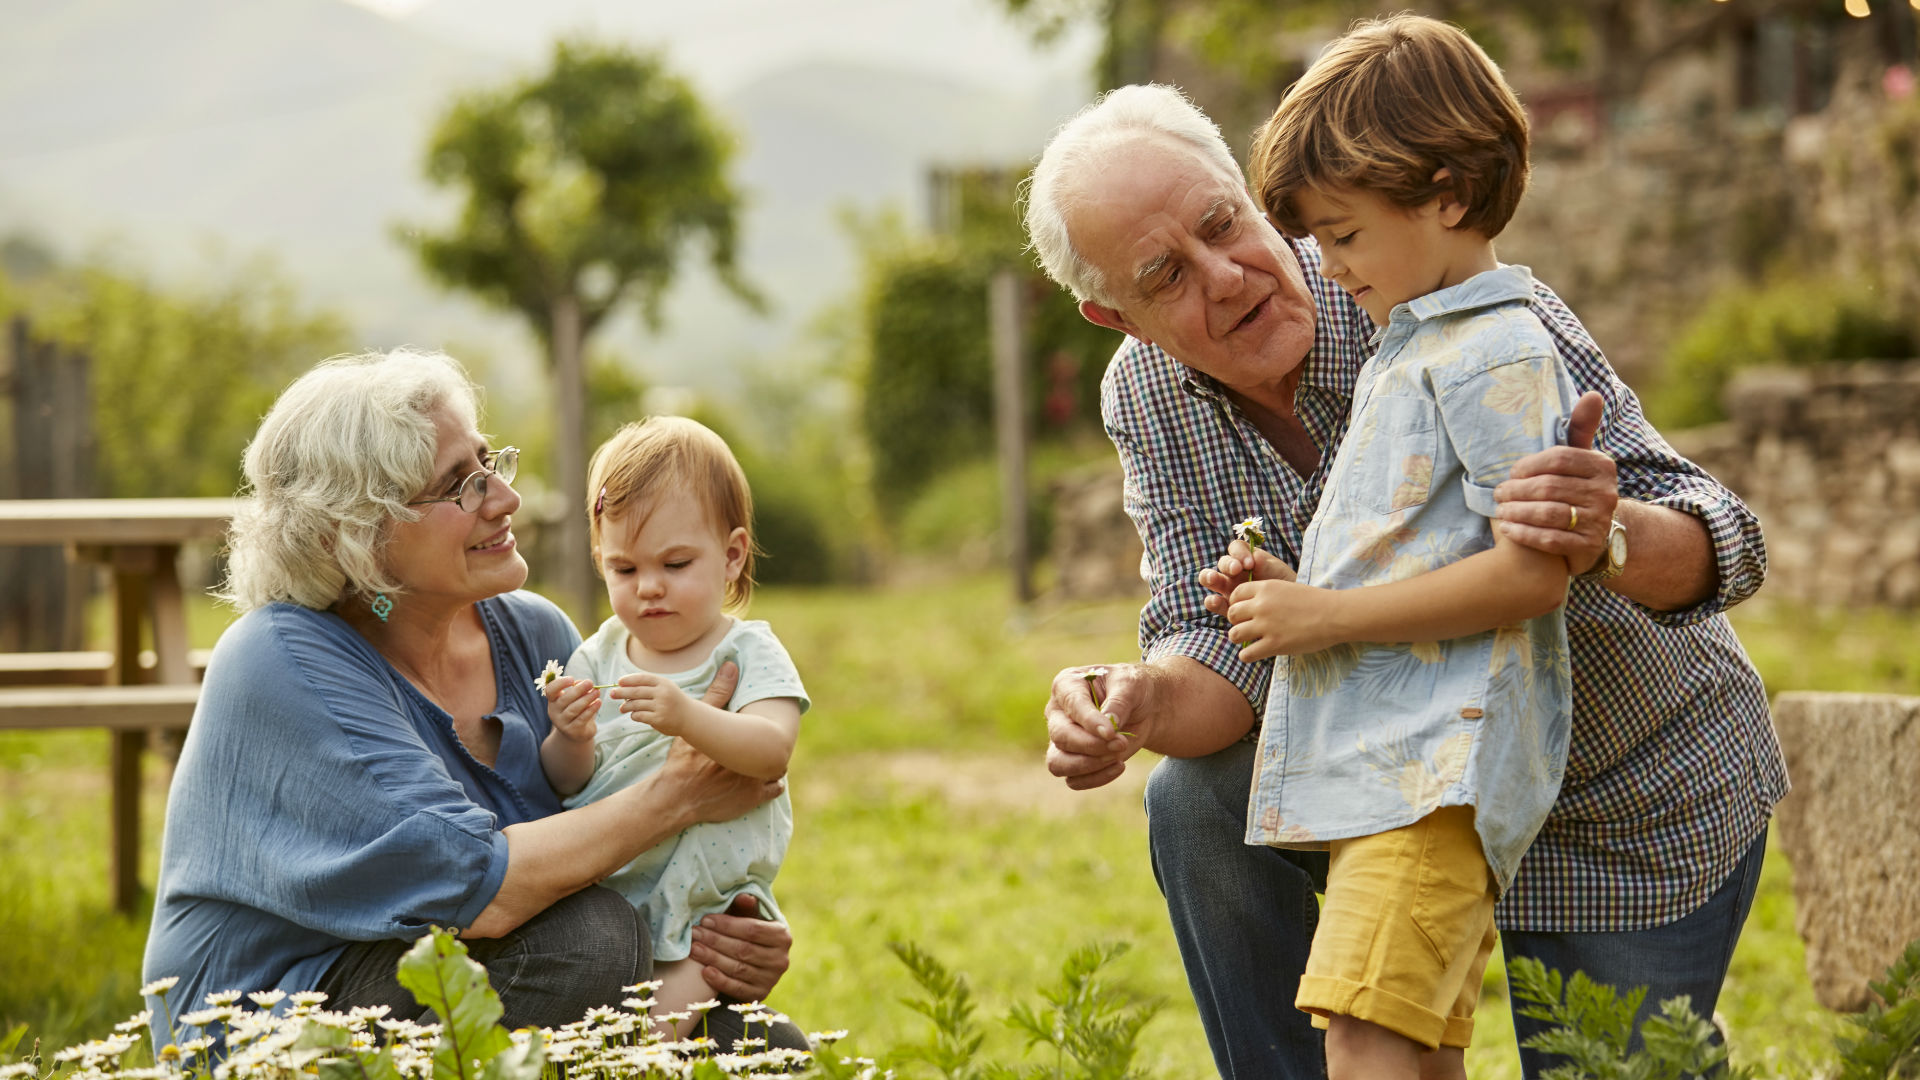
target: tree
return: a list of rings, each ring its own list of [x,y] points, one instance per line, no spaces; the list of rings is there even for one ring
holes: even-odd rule
[[[588,338],[625,305],[634,304],[649,327],[659,326],[660,300],[692,243],[703,241],[712,271],[738,298],[756,310],[762,302],[736,269],[736,220],[741,200],[727,177],[732,142],[684,80],[668,71],[658,56],[582,40],[557,42],[550,69],[536,78],[468,95],[454,103],[431,136],[425,174],[437,186],[462,189],[465,199],[458,220],[443,232],[407,227],[397,233],[436,281],[523,316],[544,347],[556,399],[555,464],[568,509],[559,529],[559,592],[577,617],[595,611],[584,518],[587,426],[582,355]]]

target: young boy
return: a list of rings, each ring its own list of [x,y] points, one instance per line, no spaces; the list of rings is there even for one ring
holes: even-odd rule
[[[1497,264],[1492,245],[1526,188],[1528,125],[1494,63],[1457,27],[1405,14],[1358,25],[1324,52],[1260,132],[1250,162],[1255,196],[1280,230],[1319,242],[1322,274],[1346,289],[1383,330],[1355,389],[1350,421],[1301,549],[1298,579],[1279,560],[1236,543],[1222,567],[1254,574],[1232,594],[1228,617],[1244,660],[1283,655],[1268,699],[1248,819],[1248,843],[1329,850],[1327,897],[1296,1003],[1326,1028],[1329,1077],[1462,1077],[1483,970],[1494,941],[1494,905],[1557,796],[1565,766],[1571,695],[1562,604],[1570,572],[1562,559],[1513,544],[1492,528],[1494,489],[1518,458],[1560,442],[1576,393],[1545,330],[1527,308],[1533,284],[1527,268]]]

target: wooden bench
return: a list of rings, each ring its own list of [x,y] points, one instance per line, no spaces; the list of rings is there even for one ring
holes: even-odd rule
[[[146,684],[142,685],[31,687],[0,687],[0,729],[106,728],[110,730],[143,732],[150,728],[186,728],[198,698],[199,686],[191,684]]]
[[[106,686],[112,683],[113,653],[103,650],[87,651],[0,653],[0,687],[19,686],[43,687],[62,686]],[[188,662],[196,683],[203,675],[211,650],[195,649],[188,652]],[[158,656],[151,650],[142,650],[137,659],[143,674],[149,678],[158,664]]]
[[[110,732],[110,862],[117,910],[131,911],[140,846],[141,757],[150,732],[161,731],[176,735],[188,726],[198,698],[198,684],[138,684],[79,686],[0,686],[0,730],[104,728]]]

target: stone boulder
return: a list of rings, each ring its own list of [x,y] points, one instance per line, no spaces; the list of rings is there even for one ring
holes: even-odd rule
[[[1067,473],[1054,480],[1049,491],[1053,516],[1050,559],[1056,573],[1055,595],[1057,599],[1089,601],[1120,597],[1146,598],[1147,591],[1140,570],[1143,547],[1133,523],[1124,510],[1122,472],[1116,463]]]
[[[1818,1000],[1831,1010],[1856,1011],[1870,1003],[1869,979],[1879,979],[1910,941],[1920,937],[1920,786],[1920,698],[1868,694],[1796,692],[1778,695],[1772,713],[1795,789],[1775,810],[1780,843],[1793,869],[1797,931],[1806,944],[1807,967]]]

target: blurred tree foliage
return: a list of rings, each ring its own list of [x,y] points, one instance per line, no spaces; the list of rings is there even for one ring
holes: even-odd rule
[[[104,497],[233,495],[238,485],[241,455],[260,418],[289,380],[322,358],[349,348],[347,325],[334,314],[306,309],[272,266],[256,263],[235,267],[204,286],[162,290],[128,272],[97,263],[70,268],[36,262],[40,272],[30,280],[0,287],[0,314],[25,314],[38,336],[67,344],[91,357],[91,389],[96,451],[95,490]]]
[[[1029,430],[1041,441],[1064,441],[1099,429],[1098,388],[1106,363],[1121,340],[1114,333],[1085,322],[1071,297],[1040,275],[1026,255],[1014,188],[1025,172],[982,170],[952,175],[949,219],[939,236],[912,235],[894,218],[849,223],[861,250],[864,269],[859,315],[863,361],[858,372],[860,422],[872,451],[872,489],[887,518],[897,521],[907,502],[940,472],[990,454],[995,444],[992,355],[989,337],[988,283],[998,269],[1012,267],[1022,273]]]
[[[1886,290],[1857,281],[1804,272],[1777,275],[1761,286],[1736,285],[1710,298],[1668,351],[1659,384],[1648,396],[1647,414],[1661,428],[1677,429],[1724,420],[1722,390],[1741,369],[1764,366],[1800,366],[1847,360],[1905,360],[1920,354],[1920,347],[1906,314],[1887,302]]]
[[[555,386],[557,483],[569,507],[583,504],[589,424],[586,406],[585,344],[610,315],[631,302],[650,326],[660,322],[660,300],[690,245],[704,243],[708,263],[720,281],[752,307],[761,303],[735,267],[739,196],[727,176],[733,143],[684,79],[668,71],[660,57],[583,39],[557,41],[549,70],[533,78],[469,94],[454,103],[430,137],[425,172],[430,181],[464,195],[458,219],[444,231],[408,225],[395,233],[436,281],[523,316],[545,347]],[[592,582],[575,559],[566,559],[560,585],[570,607],[591,604]],[[585,523],[568,514],[559,528],[561,549],[585,550]]]

